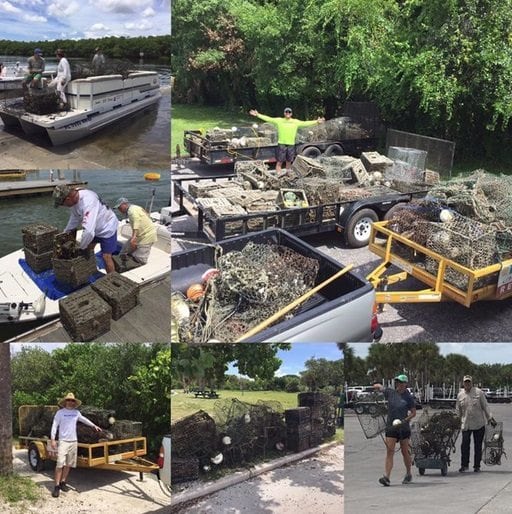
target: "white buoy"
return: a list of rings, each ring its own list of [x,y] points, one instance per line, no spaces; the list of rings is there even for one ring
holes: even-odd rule
[[[452,221],[454,219],[454,215],[453,212],[448,209],[442,209],[439,215],[440,220],[445,223],[448,222]]]
[[[396,427],[401,425],[402,423],[403,422],[399,419],[395,419],[394,421],[393,419],[392,425]]]

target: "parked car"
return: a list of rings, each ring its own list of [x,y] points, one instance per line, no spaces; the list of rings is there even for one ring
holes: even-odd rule
[[[162,444],[160,449],[159,456],[157,462],[159,466],[160,470],[160,479],[164,484],[170,488],[171,482],[171,439],[170,434],[163,436]]]

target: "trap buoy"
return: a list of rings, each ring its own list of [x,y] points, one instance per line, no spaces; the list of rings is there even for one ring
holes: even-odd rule
[[[160,173],[150,172],[145,174],[144,175],[144,179],[150,181],[158,181],[160,178]]]

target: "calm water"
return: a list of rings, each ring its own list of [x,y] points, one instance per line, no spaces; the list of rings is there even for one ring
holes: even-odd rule
[[[160,181],[146,181],[143,177],[145,171],[123,170],[82,170],[80,171],[62,171],[62,178],[73,179],[75,174],[81,179],[88,182],[86,187],[93,190],[99,194],[107,205],[112,206],[120,196],[124,196],[134,203],[148,208],[154,189],[153,211],[158,211],[169,203],[170,191],[170,173],[162,171]],[[25,225],[36,222],[45,222],[56,226],[60,229],[64,229],[70,213],[66,207],[54,208],[51,195],[45,195],[12,200],[0,199],[0,218],[2,222],[2,231],[0,237],[0,257],[12,252],[22,247],[22,239],[21,228]],[[26,180],[34,180],[49,179],[50,173],[47,169],[28,173]],[[116,210],[119,219],[122,215]],[[53,177],[57,178],[56,171]]]
[[[157,71],[160,78],[162,97],[158,104],[101,130],[97,133],[73,143],[56,147],[51,147],[45,138],[36,138],[32,137],[31,142],[39,146],[46,147],[57,155],[72,153],[80,157],[108,168],[148,168],[169,169],[170,117],[171,100],[170,93],[170,71],[169,66],[142,62],[134,62],[134,68],[146,71]],[[13,56],[0,56],[0,61],[9,68],[13,67],[18,60],[21,66],[25,67],[27,57]],[[56,70],[57,62],[54,57],[45,57],[47,72]],[[26,139],[22,133],[16,134],[20,137]],[[75,62],[86,63],[77,59]],[[4,127],[0,120],[0,127]]]

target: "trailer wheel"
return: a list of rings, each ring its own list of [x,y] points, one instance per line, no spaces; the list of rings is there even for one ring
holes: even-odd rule
[[[342,147],[338,144],[333,144],[329,146],[328,146],[323,155],[327,157],[332,156],[337,156],[344,155],[344,151]]]
[[[30,443],[28,450],[28,459],[30,467],[34,471],[42,471],[44,468],[44,460],[42,460],[39,450],[34,443]]]
[[[375,415],[377,412],[377,406],[375,405],[370,405],[368,408],[368,413],[372,415]]]
[[[425,468],[418,468],[419,473],[422,477],[425,473]]]
[[[358,414],[363,414],[365,409],[364,410],[364,406],[361,405],[357,405],[354,407],[354,411]]]
[[[393,217],[396,212],[404,208],[407,204],[408,203],[403,202],[399,202],[393,206],[385,213],[384,218],[383,216],[384,221],[388,221]]]
[[[301,153],[302,156],[309,158],[313,158],[313,159],[318,157],[321,155],[321,151],[316,147],[312,146],[304,149]]]
[[[359,248],[367,245],[369,241],[371,232],[371,227],[372,223],[378,221],[378,216],[372,209],[362,209],[356,212],[349,220],[346,225],[345,236],[346,243],[353,248]]]

